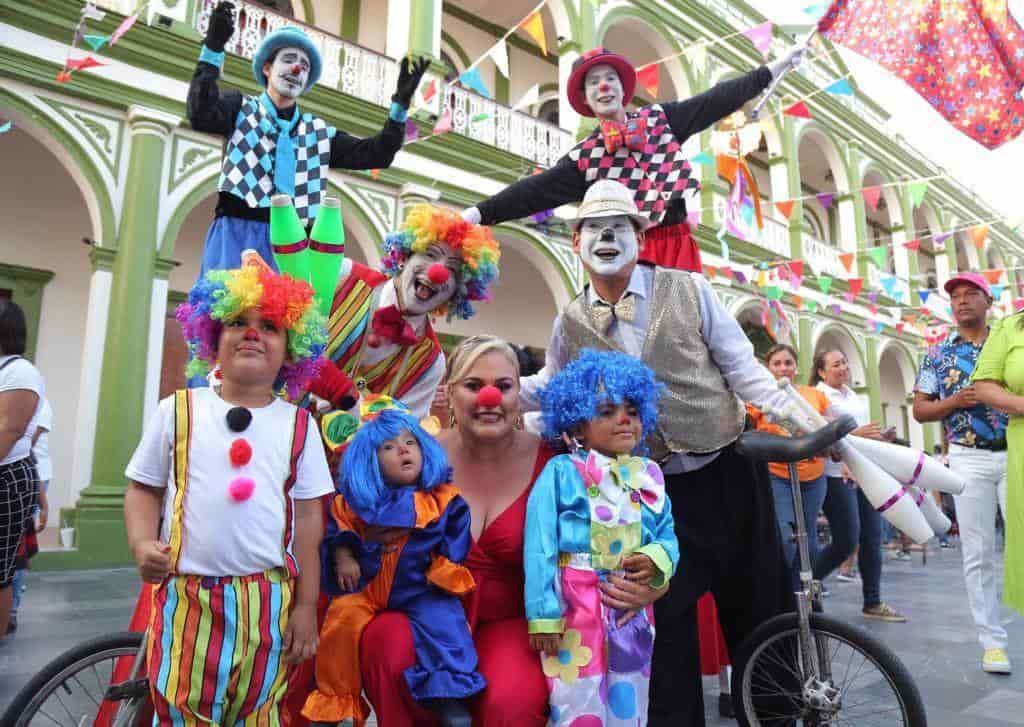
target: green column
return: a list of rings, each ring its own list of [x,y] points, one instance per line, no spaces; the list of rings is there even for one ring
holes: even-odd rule
[[[866,335],[865,356],[866,386],[870,404],[870,414],[872,422],[881,423],[883,419],[880,385],[880,376],[878,358],[879,338],[874,335]]]
[[[814,352],[813,347],[813,318],[809,315],[800,315],[798,321],[798,375],[799,383],[809,384],[813,363]]]
[[[81,564],[100,565],[129,561],[123,523],[124,469],[142,435],[152,290],[157,252],[157,222],[160,205],[160,185],[165,147],[172,129],[180,121],[177,117],[150,109],[132,106],[128,115],[131,137],[124,203],[112,276],[108,322],[104,348],[91,483],[82,493],[77,505],[77,549]]]
[[[914,220],[914,209],[909,195],[906,191],[906,181],[910,178],[904,174],[901,179],[905,185],[898,191],[901,207],[901,212],[904,222],[905,242],[910,242],[919,237]],[[908,280],[913,292],[919,271],[918,251],[908,250]]]
[[[440,16],[441,4],[440,0],[410,0],[409,39],[409,53],[416,55],[424,55],[434,59],[440,59],[440,39],[441,27]]]
[[[856,235],[856,257],[855,261],[857,276],[864,280],[864,288],[867,288],[868,261],[861,253],[866,244],[867,236],[867,222],[865,202],[861,193],[862,181],[857,171],[860,167],[861,156],[860,149],[861,145],[859,140],[851,139],[848,143],[848,165],[850,184],[850,191],[854,208]]]
[[[794,203],[788,225],[792,260],[803,260],[803,202],[799,201],[803,194],[800,175],[798,151],[796,139],[795,118],[788,116],[783,116],[783,151],[786,156],[787,198],[798,200]]]

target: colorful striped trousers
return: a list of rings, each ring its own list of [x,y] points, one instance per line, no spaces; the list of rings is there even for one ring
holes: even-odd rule
[[[154,725],[189,726],[203,724],[277,727],[280,723],[279,706],[287,687],[288,667],[283,657],[282,644],[292,603],[294,581],[284,568],[247,576],[228,577],[172,576],[155,591],[148,638],[148,676],[155,709]]]

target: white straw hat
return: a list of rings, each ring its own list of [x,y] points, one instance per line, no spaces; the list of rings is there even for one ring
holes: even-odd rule
[[[631,192],[626,186],[616,181],[604,179],[594,182],[588,189],[578,209],[577,216],[572,222],[573,229],[578,229],[580,225],[585,219],[618,216],[627,216],[642,230],[646,230],[656,224],[639,213]]]

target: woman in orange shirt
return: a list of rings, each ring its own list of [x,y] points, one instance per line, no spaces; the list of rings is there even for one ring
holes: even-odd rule
[[[776,511],[786,562],[790,564],[794,588],[799,588],[799,565],[794,537],[795,529],[795,518],[788,466],[784,463],[771,463],[769,467]],[[797,471],[801,486],[805,523],[808,534],[808,546],[812,563],[817,553],[818,547],[816,522],[827,492],[827,483],[824,473],[824,456],[819,456],[798,462]],[[777,379],[786,378],[793,380],[797,374],[797,353],[790,345],[776,344],[769,349],[765,359],[766,366]],[[788,436],[792,433],[771,422],[762,412],[748,404],[747,410],[758,430]],[[824,415],[829,406],[828,400],[822,392],[812,387],[797,385],[797,390],[814,408]]]

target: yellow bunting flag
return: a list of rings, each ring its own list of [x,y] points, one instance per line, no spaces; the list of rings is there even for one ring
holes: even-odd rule
[[[546,38],[543,26],[543,20],[540,11],[535,11],[528,16],[519,26],[528,33],[539,46],[543,54],[547,56],[547,51]]]

